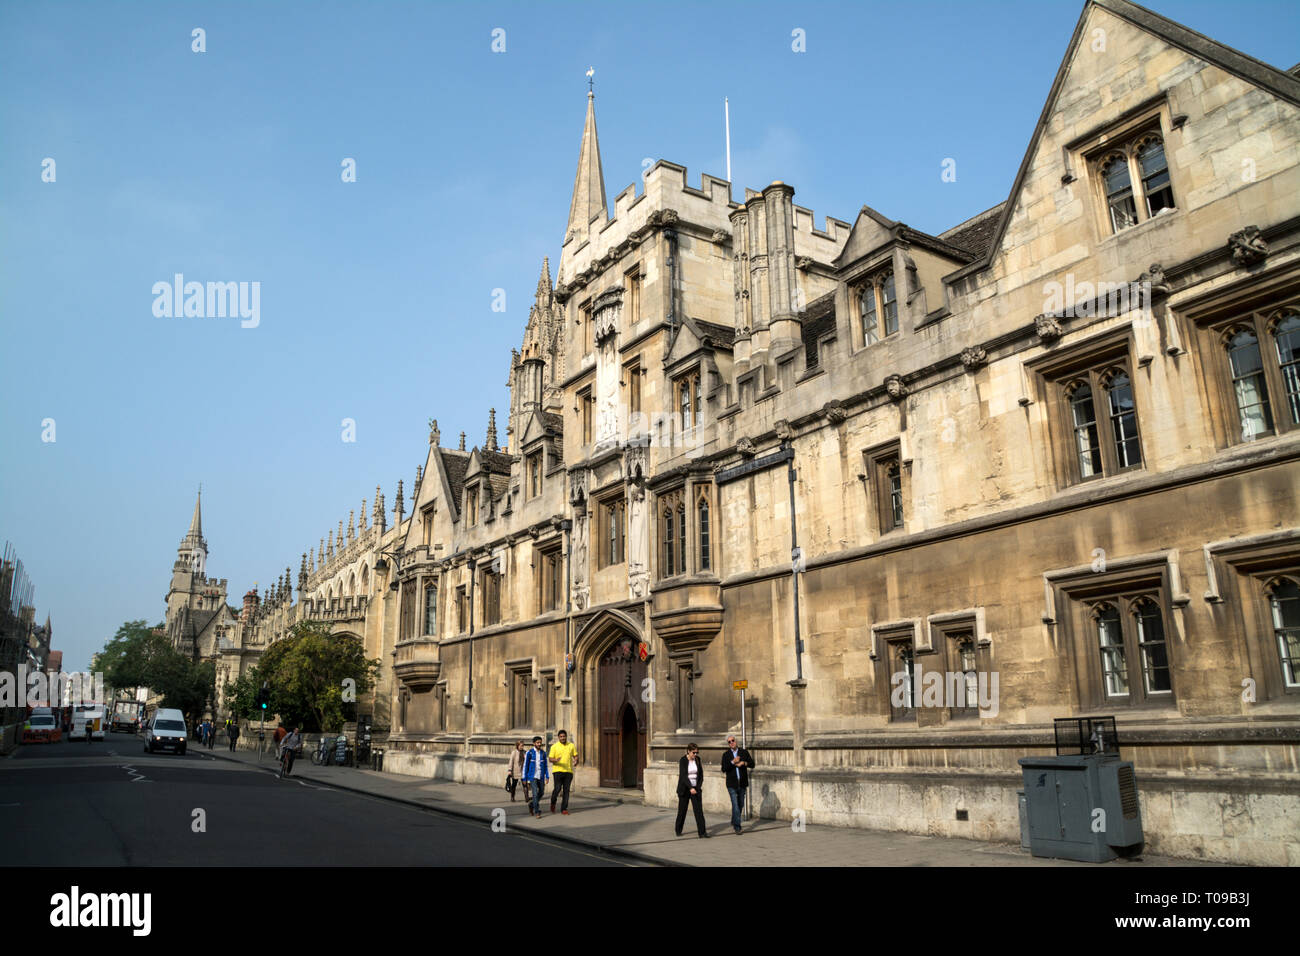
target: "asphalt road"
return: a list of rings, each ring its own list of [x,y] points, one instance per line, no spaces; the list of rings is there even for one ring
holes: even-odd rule
[[[0,764],[0,866],[569,866],[625,866],[629,864],[515,831],[493,832],[489,826],[289,778],[278,780],[269,761],[265,770],[213,759],[193,745],[185,755],[146,755],[138,737],[109,733],[104,741],[24,746]]]

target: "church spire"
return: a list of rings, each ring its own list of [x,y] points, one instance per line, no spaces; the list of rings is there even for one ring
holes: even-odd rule
[[[201,485],[198,493],[191,523],[188,534],[197,541],[202,539],[201,522]]]
[[[571,240],[578,244],[590,238],[590,222],[599,215],[603,220],[607,215],[606,198],[598,142],[594,110],[594,93],[589,90],[586,116],[565,239],[566,246]]]

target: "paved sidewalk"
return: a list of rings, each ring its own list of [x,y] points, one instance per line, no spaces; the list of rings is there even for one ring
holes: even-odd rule
[[[688,812],[686,833],[678,839],[673,832],[675,810],[589,797],[576,790],[570,801],[570,816],[549,813],[549,789],[543,803],[543,819],[530,818],[521,787],[513,804],[504,789],[359,769],[315,766],[306,758],[296,761],[292,776],[311,782],[477,820],[489,827],[495,810],[502,809],[509,828],[661,864],[696,866],[1099,866],[1095,864],[1034,858],[1017,846],[959,839],[811,825],[803,832],[794,832],[788,820],[748,820],[742,837],[731,832],[729,816],[705,814],[712,839],[700,840],[694,833],[693,819]],[[274,773],[277,765],[269,754],[259,762],[255,751],[241,750],[234,754],[219,749],[201,752],[216,759],[236,761]],[[1201,862],[1147,855],[1138,861],[1117,861],[1104,865],[1112,868],[1211,865]]]

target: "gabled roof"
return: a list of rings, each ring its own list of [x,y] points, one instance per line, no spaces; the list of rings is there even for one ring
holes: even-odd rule
[[[877,251],[893,242],[905,242],[925,248],[958,262],[968,262],[973,254],[967,249],[898,221],[889,219],[869,206],[864,204],[840,253],[832,263],[836,268],[840,268]]]
[[[713,344],[730,348],[735,339],[736,331],[733,327],[696,319],[693,321],[699,332]]]
[[[987,268],[999,249],[1018,197],[1055,106],[1071,64],[1083,38],[1085,24],[1094,7],[1100,8],[1186,52],[1203,60],[1296,106],[1300,106],[1300,79],[1127,0],[1087,0],[1056,75],[1007,199],[1002,208],[984,255],[944,278],[951,280]]]
[[[520,447],[526,447],[549,435],[556,438],[562,437],[563,431],[563,418],[559,415],[545,412],[533,411],[528,414],[523,427],[520,442]]]
[[[462,452],[444,449],[439,449],[443,467],[447,477],[448,487],[452,502],[458,513],[462,497],[465,476],[469,461],[469,454]]]
[[[1002,210],[1007,203],[1004,201],[937,236],[941,240],[968,251],[977,256],[982,256],[987,253],[992,242],[994,233],[997,228]]]

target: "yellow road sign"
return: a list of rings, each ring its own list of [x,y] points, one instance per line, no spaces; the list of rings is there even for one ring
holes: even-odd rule
[[[748,685],[748,680],[738,680],[732,682],[733,689],[741,690],[742,689],[747,689]]]

